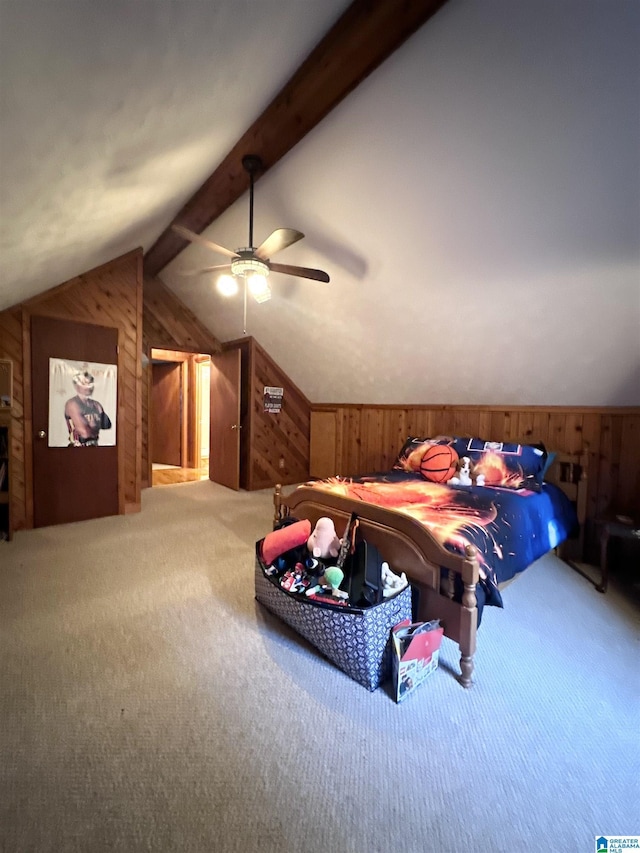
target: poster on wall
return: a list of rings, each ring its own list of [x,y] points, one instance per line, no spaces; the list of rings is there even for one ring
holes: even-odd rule
[[[116,446],[117,382],[117,365],[49,358],[49,408],[48,447],[71,447]]]
[[[264,386],[264,412],[275,414],[280,413],[282,408],[283,388],[279,387]]]

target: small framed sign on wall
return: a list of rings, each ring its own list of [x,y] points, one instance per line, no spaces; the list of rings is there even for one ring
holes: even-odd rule
[[[0,359],[0,408],[12,408],[12,361],[8,359]]]
[[[279,414],[282,408],[283,392],[283,387],[264,386],[264,412],[272,414]]]

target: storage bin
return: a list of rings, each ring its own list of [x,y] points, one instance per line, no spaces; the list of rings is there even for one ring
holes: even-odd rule
[[[411,587],[407,587],[394,596],[367,608],[356,608],[315,601],[282,589],[277,580],[265,574],[264,567],[258,555],[260,543],[257,543],[255,569],[255,599],[281,619],[353,679],[372,692],[390,675],[391,660],[390,647],[390,633],[392,628],[404,619],[411,619]]]

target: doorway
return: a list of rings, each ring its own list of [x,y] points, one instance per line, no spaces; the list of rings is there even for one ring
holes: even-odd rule
[[[151,375],[149,407],[149,437],[152,486],[194,481],[209,478],[210,367],[211,359],[209,355],[153,348],[151,352]]]

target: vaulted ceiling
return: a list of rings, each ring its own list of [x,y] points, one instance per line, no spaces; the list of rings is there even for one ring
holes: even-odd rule
[[[0,4],[0,261],[0,310],[139,246],[144,248],[146,271],[163,279],[222,341],[252,333],[313,401],[640,404],[639,178],[638,64],[639,6],[626,0],[505,0],[389,1],[347,3],[343,0],[181,0],[125,0],[109,4],[71,0],[3,0]],[[201,245],[188,245],[168,228],[177,221],[234,250],[247,243],[248,200],[241,156],[260,153],[267,167],[254,192],[256,243],[278,226],[298,227],[307,237],[281,253],[278,262],[327,269],[330,285],[273,274],[271,302],[249,305],[245,324],[241,301],[218,296],[212,275],[184,276],[184,271],[225,261]]]
[[[374,3],[357,1],[351,4],[322,38],[261,115],[251,125],[213,173],[183,207],[175,219],[177,223],[199,234],[247,190],[248,178],[242,163],[244,156],[259,157],[260,169],[255,175],[255,181],[299,142],[348,94],[443,5],[447,0],[419,0],[400,6],[393,0],[384,0]],[[145,256],[145,270],[150,275],[157,275],[188,243],[169,226]]]
[[[1,143],[2,230],[0,234],[3,274],[0,284],[0,308],[37,293],[140,245],[148,251],[188,200],[218,166],[343,11],[347,0],[327,0],[321,3],[292,0],[231,0],[171,2],[124,0],[115,4],[69,0],[4,0],[0,5]]]

